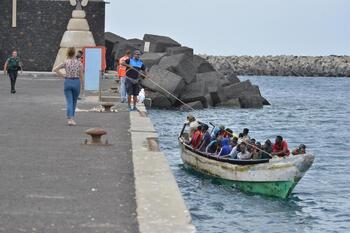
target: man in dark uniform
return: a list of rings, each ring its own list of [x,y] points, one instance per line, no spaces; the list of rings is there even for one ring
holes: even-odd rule
[[[12,53],[12,56],[6,60],[4,67],[4,72],[6,76],[6,72],[7,73],[10,79],[11,83],[11,92],[12,94],[16,93],[15,85],[16,83],[18,72],[20,69],[22,74],[22,66],[20,60],[17,56],[17,52],[15,49]]]
[[[136,105],[137,101],[137,97],[140,91],[140,76],[141,78],[140,72],[145,72],[146,68],[140,57],[141,54],[139,50],[135,50],[133,56],[125,61],[126,67],[127,65],[126,78],[125,83],[128,96],[128,105],[129,111],[137,111]],[[133,98],[133,108],[131,108],[131,98]]]

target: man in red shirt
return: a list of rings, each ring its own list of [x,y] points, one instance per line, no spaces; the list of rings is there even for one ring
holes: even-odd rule
[[[288,148],[288,144],[287,143],[283,138],[282,136],[277,136],[275,140],[275,143],[272,148],[272,155],[276,155],[280,157],[289,156],[290,152]]]
[[[121,103],[122,103],[126,102],[127,98],[126,83],[126,75],[127,67],[121,64],[124,64],[126,60],[130,59],[131,51],[129,50],[127,50],[124,56],[119,59],[118,74],[120,81],[120,93]]]
[[[194,149],[197,149],[199,146],[203,137],[202,126],[200,126],[202,125],[198,126],[197,130],[195,131],[191,140],[191,144]]]

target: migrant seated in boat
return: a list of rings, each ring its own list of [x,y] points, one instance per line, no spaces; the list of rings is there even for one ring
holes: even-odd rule
[[[246,142],[243,141],[243,142],[239,144],[239,148],[240,152],[237,153],[237,158],[243,160],[247,160],[251,159],[251,154],[248,150],[247,147]]]
[[[187,116],[187,123],[185,124],[189,125],[189,140],[191,140],[194,133],[197,129],[200,124],[199,123],[194,116],[190,114],[190,115]]]
[[[208,131],[209,128],[208,125],[204,124],[203,127],[203,135],[202,140],[200,144],[199,149],[201,152],[205,152],[206,148],[209,144],[211,141],[211,137],[209,132]]]
[[[306,146],[304,144],[300,144],[297,148],[292,151],[292,154],[295,155],[305,154],[306,152]]]
[[[203,127],[200,125],[199,125],[193,134],[193,135],[191,139],[190,143],[192,147],[192,148],[197,149],[199,147],[202,140],[203,134]]]
[[[218,126],[220,127],[215,127],[213,130],[211,137],[213,139],[215,139],[219,137],[219,136],[223,136],[223,135],[225,131],[225,126],[223,125]]]
[[[224,156],[229,155],[232,149],[231,145],[230,144],[230,139],[226,137],[221,140],[221,148],[218,154],[218,156]]]
[[[284,139],[283,141],[283,137],[279,135],[280,136],[276,136],[275,143],[272,148],[272,155],[276,155],[280,157],[288,156],[290,155],[290,151],[289,151],[287,142]]]
[[[215,154],[220,151],[221,147],[221,143],[222,137],[220,136],[219,135],[216,139],[212,140],[206,148],[206,153]]]

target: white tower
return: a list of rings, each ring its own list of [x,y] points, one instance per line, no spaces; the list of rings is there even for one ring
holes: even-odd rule
[[[53,67],[54,67],[64,62],[66,58],[66,54],[69,47],[74,47],[78,50],[84,47],[89,46],[96,46],[94,38],[92,32],[91,32],[86,18],[86,14],[82,7],[84,7],[88,4],[88,0],[70,0],[71,5],[77,7],[72,13],[72,17],[69,22],[67,28],[62,38],[59,50]]]

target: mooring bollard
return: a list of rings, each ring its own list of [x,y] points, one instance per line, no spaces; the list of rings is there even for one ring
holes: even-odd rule
[[[91,128],[85,131],[86,134],[91,136],[92,140],[90,143],[91,144],[102,144],[102,139],[101,141],[102,136],[107,134],[107,133],[104,129],[100,128]],[[89,143],[84,143],[87,144]]]
[[[105,112],[111,112],[111,108],[115,105],[112,103],[103,103],[101,104],[104,109]]]

